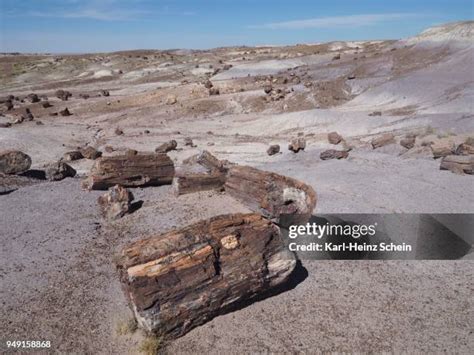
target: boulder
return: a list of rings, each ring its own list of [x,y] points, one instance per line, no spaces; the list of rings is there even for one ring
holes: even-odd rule
[[[105,219],[110,220],[115,220],[120,218],[130,211],[131,204],[134,199],[133,194],[127,189],[119,185],[116,185],[110,188],[109,188],[108,192],[98,198],[98,202],[101,214]]]
[[[150,186],[157,186],[167,184],[171,184],[175,173],[173,161],[165,154],[144,153],[137,155],[126,155],[103,157],[97,160],[91,170],[88,177],[82,183],[83,188],[97,190],[103,190],[118,184],[125,187]]]
[[[280,152],[280,146],[277,144],[273,145],[270,145],[267,150],[267,154],[270,156],[274,155]]]
[[[156,153],[166,153],[173,150],[176,150],[177,146],[177,142],[175,140],[171,140],[169,141],[164,143],[157,147],[155,150]]]
[[[48,180],[53,181],[57,181],[62,180],[67,177],[74,177],[76,174],[76,170],[66,163],[60,161],[60,162],[53,163],[46,166],[45,171],[45,175]]]
[[[100,93],[100,95],[106,97],[110,96],[110,94],[108,90],[101,90]]]
[[[440,165],[440,170],[449,170],[455,173],[460,174],[467,174],[474,175],[474,155],[449,155],[442,158]]]
[[[289,150],[295,152],[293,153],[298,153],[300,150],[304,150],[306,146],[306,140],[302,137],[298,137],[300,138],[296,138],[291,141],[288,147]]]
[[[330,144],[335,144],[335,145],[339,144],[342,140],[343,139],[341,135],[340,135],[336,132],[330,132],[328,135],[328,140]]]
[[[296,265],[295,255],[286,248],[279,227],[257,214],[232,214],[219,216],[159,235],[153,235],[125,246],[115,259],[123,290],[130,304],[139,325],[146,330],[171,338],[179,337],[216,316],[227,312],[241,302],[246,302],[265,293],[288,280]]]
[[[346,151],[340,151],[332,149],[328,150],[327,150],[320,153],[320,158],[321,160],[338,159],[344,159],[348,157],[349,153]]]
[[[101,157],[103,153],[94,148],[90,146],[88,146],[86,147],[81,149],[80,152],[83,156],[84,158],[94,160]]]
[[[63,156],[63,160],[66,161],[72,161],[79,160],[84,158],[83,154],[79,151],[68,151],[70,152],[66,152]]]
[[[31,166],[31,158],[26,154],[20,151],[14,150],[8,150],[6,151],[0,151],[0,173],[5,174],[19,174],[27,171]]]
[[[371,142],[372,148],[375,149],[379,148],[386,145],[395,143],[395,138],[393,134],[387,133],[385,134],[383,134],[383,135],[373,139]]]

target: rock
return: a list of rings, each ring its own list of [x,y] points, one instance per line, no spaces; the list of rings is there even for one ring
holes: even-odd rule
[[[44,125],[42,121],[36,121],[36,123],[35,121],[36,125]]]
[[[385,134],[383,134],[383,135],[373,139],[371,142],[372,148],[375,149],[376,149],[389,144],[395,143],[395,138],[393,134],[387,133]]]
[[[31,121],[35,118],[34,117],[29,108],[26,108],[25,110],[25,114],[24,114],[20,117],[25,121]]]
[[[7,128],[11,127],[11,123],[7,122],[5,123],[0,123],[0,128]]]
[[[346,78],[349,80],[352,80],[356,78],[356,76],[354,75],[350,75]]]
[[[12,110],[14,107],[14,106],[11,100],[7,100],[6,102],[5,100],[5,106],[7,110],[8,111]]]
[[[295,255],[287,250],[279,228],[261,216],[254,214],[233,214],[219,216],[159,235],[154,235],[125,246],[115,260],[124,292],[134,312],[138,325],[148,331],[172,338],[179,337],[239,303],[248,301],[287,281],[296,265]]]
[[[450,140],[439,140],[430,145],[433,155],[434,158],[446,157],[446,156],[454,154],[454,142]]]
[[[114,152],[114,148],[112,146],[108,145],[107,144],[104,148],[105,152],[110,153]]]
[[[169,95],[166,100],[166,104],[169,105],[173,105],[177,103],[177,97],[174,95]]]
[[[58,90],[55,92],[55,96],[63,101],[67,101],[69,97],[73,96],[72,95],[69,91],[62,90]]]
[[[47,179],[51,181],[57,181],[62,180],[67,177],[74,177],[76,174],[76,170],[66,163],[60,161],[60,162],[53,163],[48,165],[45,169],[45,174]]]
[[[65,161],[72,161],[79,160],[84,158],[83,154],[79,151],[69,151],[64,154],[62,159]]]
[[[306,141],[304,138],[300,137],[292,140],[288,147],[289,150],[295,152],[293,153],[297,153],[301,150],[304,150],[306,146]]]
[[[46,101],[42,103],[42,107],[45,108],[47,108],[52,107],[52,106],[49,101]]]
[[[214,86],[213,85],[211,81],[209,80],[207,80],[204,84],[205,88],[210,89]]]
[[[265,94],[269,94],[271,93],[273,89],[272,85],[268,84],[264,86],[264,90]]]
[[[367,114],[370,116],[382,116],[382,112],[380,111],[372,111],[374,112]]]
[[[474,146],[470,145],[466,143],[462,143],[456,148],[455,153],[457,155],[474,155]]]
[[[209,95],[212,96],[218,95],[220,94],[220,90],[217,88],[213,87],[209,89]]]
[[[184,140],[185,146],[196,147],[196,145],[194,145],[193,140],[191,138],[187,137]]]
[[[98,190],[106,189],[117,184],[127,187],[148,186],[157,186],[167,184],[171,184],[175,174],[173,161],[165,154],[147,153],[149,154],[111,156],[107,157],[103,157],[97,160],[89,173],[89,177],[84,180],[82,184],[83,188]]]
[[[79,93],[79,97],[86,100],[90,97],[88,94],[81,93],[80,95]]]
[[[138,154],[138,151],[134,149],[127,149],[125,153],[128,156],[133,156]]]
[[[274,155],[280,152],[280,146],[277,144],[273,145],[270,145],[268,149],[267,150],[267,154],[270,156]]]
[[[341,55],[339,54],[335,55],[332,59],[333,60],[340,60],[341,59]]]
[[[442,158],[440,166],[440,170],[449,170],[455,173],[460,174],[467,174],[474,175],[474,155],[449,155]]]
[[[339,144],[342,140],[343,139],[341,135],[340,135],[336,132],[330,132],[328,135],[328,140],[330,144],[334,144],[335,145]]]
[[[321,160],[338,159],[344,159],[348,157],[349,153],[346,151],[340,151],[332,149],[328,150],[327,150],[320,153],[320,158]]]
[[[110,94],[108,90],[101,90],[100,93],[100,95],[106,97],[110,96]]]
[[[171,140],[169,141],[164,143],[157,147],[155,150],[156,153],[166,153],[173,150],[176,150],[177,146],[177,142],[175,140]]]
[[[37,94],[32,93],[27,96],[27,99],[32,103],[36,103],[40,101],[40,99]]]
[[[105,219],[110,220],[115,220],[120,218],[130,211],[131,203],[134,198],[133,194],[127,189],[119,185],[116,185],[110,188],[109,188],[108,192],[98,198],[98,203],[100,208],[101,214]]]
[[[67,107],[66,108],[60,111],[59,112],[60,115],[63,116],[69,116],[73,114],[69,111]]]
[[[230,70],[232,67],[232,65],[230,64],[225,64],[222,69],[224,71]]]
[[[80,150],[80,152],[83,156],[84,158],[94,160],[101,157],[102,155],[102,153],[94,148],[90,146],[88,146]]]
[[[412,149],[414,147],[416,138],[414,137],[407,137],[405,138],[400,140],[400,145],[407,149]]]
[[[114,132],[116,135],[123,135],[124,131],[123,133],[123,130],[118,127],[117,127]]]
[[[150,130],[146,130],[148,129],[144,130],[144,134],[150,134]]]
[[[8,150],[6,151],[0,151],[0,173],[5,174],[20,174],[27,171],[31,166],[31,158],[26,154],[20,151],[14,150]]]

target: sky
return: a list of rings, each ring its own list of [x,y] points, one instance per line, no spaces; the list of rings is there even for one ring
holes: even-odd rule
[[[137,49],[158,49],[187,48],[200,49],[238,45],[280,45],[300,43],[314,43],[338,40],[394,39],[404,38],[414,35],[431,26],[453,21],[470,20],[474,19],[474,0],[398,0],[394,1],[382,0],[321,0],[157,0],[0,0],[0,52],[31,52],[68,53],[101,52]]]

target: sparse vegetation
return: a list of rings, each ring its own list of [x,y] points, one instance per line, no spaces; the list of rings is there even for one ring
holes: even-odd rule
[[[158,336],[152,335],[150,335],[145,338],[142,342],[139,347],[139,351],[144,354],[147,355],[155,355],[160,349],[163,343],[162,338]]]
[[[138,326],[136,320],[133,318],[128,318],[130,319],[119,321],[117,324],[116,331],[118,335],[123,335],[132,334],[136,331]]]

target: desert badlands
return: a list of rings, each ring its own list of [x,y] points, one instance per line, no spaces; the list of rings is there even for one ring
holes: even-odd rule
[[[474,213],[474,22],[450,23],[429,29],[416,36],[399,40],[339,42],[285,46],[215,48],[211,50],[130,51],[95,54],[1,54],[0,59],[0,205],[2,333],[10,339],[49,340],[52,345],[50,351],[62,353],[135,353],[152,341],[144,330],[135,330],[134,316],[123,291],[116,267],[128,268],[128,275],[142,275],[133,254],[144,238],[193,225],[212,235],[200,221],[226,214],[256,212],[241,176],[255,175],[255,186],[270,177],[290,186],[296,211],[317,215],[349,213]],[[345,352],[472,353],[474,348],[473,323],[473,258],[467,249],[461,260],[318,260],[302,260],[296,280],[287,289],[219,314],[201,315],[203,321],[174,339],[156,338],[163,353],[276,353]],[[211,184],[194,192],[191,180],[179,180],[179,174],[196,167],[195,161],[204,156],[220,167],[203,184]],[[119,187],[104,191],[127,178],[93,175],[100,170],[114,169],[114,165],[145,170],[144,176],[127,180],[128,191]],[[117,253],[127,245],[129,254],[117,262]],[[259,215],[245,221],[263,228]],[[235,249],[238,242],[228,237],[223,245]],[[134,301],[146,308],[149,293]],[[268,200],[268,216],[273,217],[271,208],[276,201]],[[193,190],[180,194],[179,188]],[[269,282],[283,276],[274,274]]]

